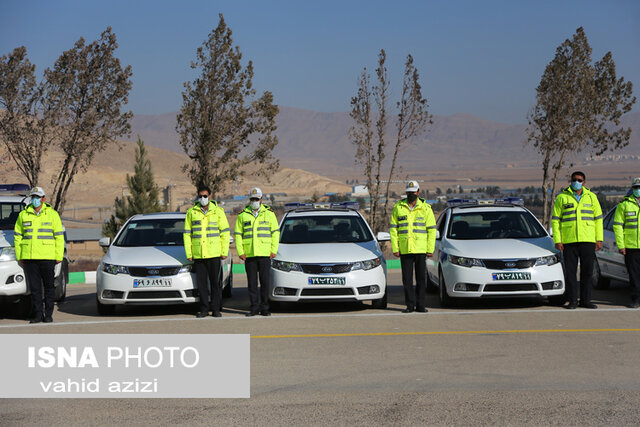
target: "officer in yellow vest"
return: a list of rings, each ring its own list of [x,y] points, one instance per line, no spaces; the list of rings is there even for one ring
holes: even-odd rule
[[[580,306],[585,308],[596,309],[596,305],[591,302],[592,276],[595,259],[595,251],[600,250],[602,246],[603,230],[602,212],[597,196],[584,186],[587,178],[583,172],[577,171],[572,173],[570,186],[564,189],[557,197],[555,201],[552,216],[553,240],[557,249],[563,252],[565,271],[566,294],[568,301],[567,309],[575,309],[578,305],[578,284],[576,279],[578,260],[580,260]]]
[[[239,257],[245,262],[250,303],[250,310],[247,316],[254,316],[259,313],[265,316],[270,316],[269,302],[270,286],[270,271],[271,259],[275,257],[278,249],[280,233],[277,218],[271,207],[262,204],[262,191],[258,188],[252,188],[250,192],[250,204],[238,215],[235,227],[235,242]],[[259,275],[260,289],[258,293],[258,277]]]
[[[52,322],[55,293],[54,273],[55,264],[62,262],[64,254],[64,231],[59,214],[47,203],[44,190],[40,187],[34,187],[30,192],[31,202],[19,215],[14,228],[14,239],[16,258],[20,265],[24,269],[32,300],[32,317],[29,323]],[[43,287],[44,289],[44,314],[43,311]]]
[[[620,253],[624,255],[631,286],[631,303],[629,307],[634,308],[640,307],[640,233],[638,227],[638,219],[640,215],[640,177],[632,179],[631,192],[617,205],[613,223],[613,229],[615,234],[616,244]]]
[[[401,258],[402,279],[404,289],[406,308],[402,313],[421,312],[427,312],[426,305],[426,258],[431,257],[435,248],[436,226],[434,215],[430,205],[423,199],[419,198],[419,184],[415,181],[408,181],[406,187],[406,198],[399,201],[394,206],[391,218],[390,230],[392,249],[395,256]],[[415,268],[416,286],[414,291],[413,284],[413,272]]]
[[[200,310],[197,315],[198,318],[206,317],[211,310],[213,317],[221,317],[221,292],[220,283],[221,261],[228,257],[230,234],[229,225],[224,210],[214,201],[210,201],[211,189],[206,186],[199,186],[198,191],[198,198],[194,206],[187,211],[183,236],[186,255],[189,261],[193,261],[200,301]],[[207,284],[210,283],[210,292]]]

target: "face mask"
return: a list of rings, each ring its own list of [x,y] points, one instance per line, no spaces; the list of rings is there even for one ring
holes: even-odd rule
[[[209,198],[207,197],[200,197],[198,200],[201,206],[208,206],[209,202]]]
[[[640,198],[640,188],[633,188],[633,195],[638,198]]]
[[[418,197],[418,195],[411,193],[407,193],[407,198],[408,202],[412,203],[416,201]]]
[[[251,201],[250,204],[251,209],[254,210],[258,210],[260,207],[260,201]]]
[[[574,191],[578,191],[582,189],[582,182],[574,181],[571,182],[571,187]]]
[[[42,202],[41,203],[41,198],[37,197],[33,197],[35,198],[32,198],[31,203],[35,209],[41,206]]]

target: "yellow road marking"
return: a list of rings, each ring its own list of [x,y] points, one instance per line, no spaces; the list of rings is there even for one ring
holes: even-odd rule
[[[485,330],[463,331],[429,331],[407,332],[383,332],[361,333],[345,333],[323,334],[300,334],[278,335],[262,335],[250,336],[254,339],[294,338],[315,338],[338,337],[353,337],[376,336],[399,336],[422,335],[461,335],[465,334],[469,335],[478,334],[516,334],[539,333],[560,333],[583,332],[640,332],[640,328],[600,328],[598,329],[543,329],[521,330]]]

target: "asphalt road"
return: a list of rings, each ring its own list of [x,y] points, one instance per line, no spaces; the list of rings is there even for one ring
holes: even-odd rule
[[[307,304],[287,307],[270,317],[244,318],[249,305],[244,277],[236,274],[233,299],[226,300],[222,318],[195,319],[195,307],[128,307],[118,311],[114,317],[97,316],[94,285],[70,285],[67,300],[55,312],[53,325],[29,325],[3,306],[0,333],[251,333],[251,399],[47,399],[29,400],[7,399],[0,401],[0,425],[101,425],[106,424],[221,425],[373,425],[465,425],[470,424],[530,425],[551,424],[574,425],[636,425],[640,424],[640,310],[627,309],[628,291],[618,282],[610,290],[593,292],[599,310],[567,310],[547,305],[543,299],[483,300],[446,310],[439,308],[436,295],[428,298],[429,314],[401,314],[403,300],[399,271],[393,270],[389,273],[390,301],[388,310],[373,310],[366,304]]]

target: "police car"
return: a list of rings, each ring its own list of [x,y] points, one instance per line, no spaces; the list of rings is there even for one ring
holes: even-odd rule
[[[276,257],[272,260],[270,303],[272,307],[282,302],[341,301],[371,301],[374,308],[384,309],[387,305],[386,280],[386,262],[377,240],[363,216],[358,212],[359,204],[352,202],[326,204],[292,203],[285,205],[285,213],[280,223],[280,243]],[[379,233],[378,240],[389,240],[389,233]]]
[[[16,259],[14,243],[14,226],[19,214],[30,202],[30,198],[26,195],[31,188],[25,184],[0,185],[0,302],[16,303],[22,317],[29,317],[31,310],[31,295],[23,270],[19,265]],[[55,265],[55,301],[61,302],[65,299],[68,276],[68,263],[67,250],[65,246],[64,261]]]
[[[186,259],[183,237],[185,213],[156,213],[135,215],[127,220],[112,241],[107,237],[101,239],[98,244],[109,249],[98,267],[96,277],[96,301],[98,313],[102,315],[113,314],[117,305],[160,305],[194,303],[199,301],[195,275],[192,271],[192,263]],[[221,264],[222,297],[231,297],[233,280],[232,269],[232,257],[228,256]]]
[[[447,207],[438,218],[436,245],[433,258],[427,260],[428,279],[431,290],[437,285],[442,307],[450,306],[460,298],[544,296],[550,298],[552,303],[561,303],[564,291],[564,280],[560,254],[554,247],[553,240],[532,213],[524,207],[523,199],[515,198],[479,200],[458,199],[450,200]]]

